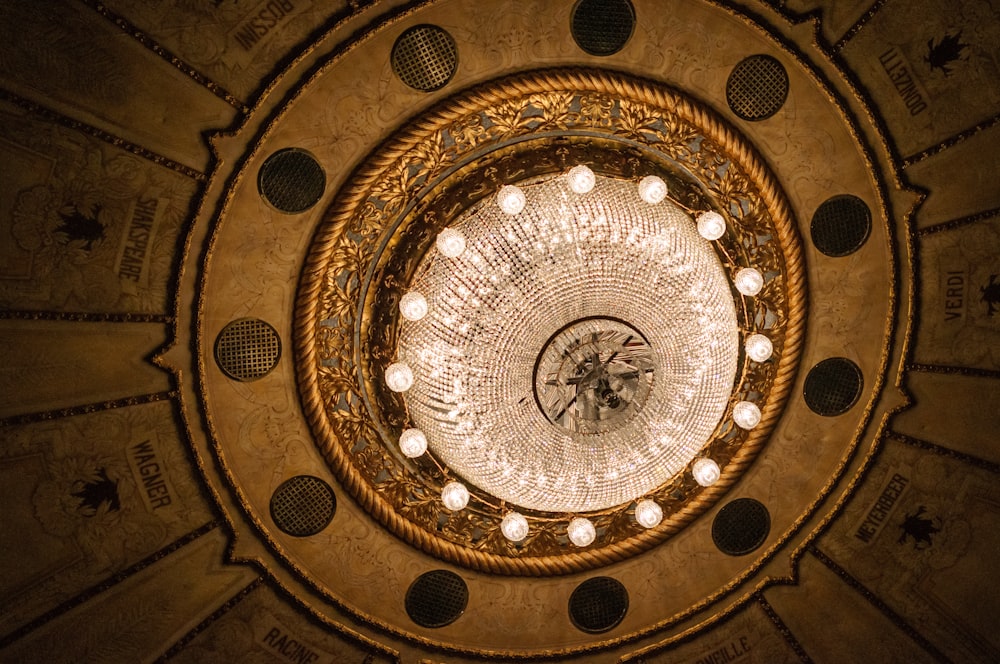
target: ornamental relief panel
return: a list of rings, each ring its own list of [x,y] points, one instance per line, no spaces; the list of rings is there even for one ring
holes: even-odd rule
[[[369,630],[413,643],[457,648],[456,652],[507,653],[511,626],[526,636],[523,647],[541,653],[552,641],[544,632],[534,633],[516,606],[538,606],[562,622],[573,576],[532,579],[509,577],[491,586],[494,576],[410,543],[379,526],[380,510],[350,497],[360,484],[395,507],[393,514],[474,553],[504,551],[527,560],[544,551],[576,553],[566,544],[565,524],[536,527],[531,551],[510,546],[491,515],[470,510],[445,515],[441,505],[441,470],[432,463],[415,474],[393,445],[405,417],[381,387],[382,369],[392,357],[397,301],[437,231],[459,212],[485,200],[503,183],[560,172],[582,158],[600,172],[633,179],[649,161],[685,207],[727,210],[740,228],[721,253],[726,265],[752,261],[785,278],[791,272],[767,229],[768,203],[750,169],[734,158],[726,143],[674,122],[654,104],[590,90],[545,90],[491,100],[480,109],[443,118],[409,143],[378,154],[363,188],[349,178],[367,153],[407,117],[415,117],[472,80],[490,56],[469,52],[449,2],[371,35],[366,47],[317,66],[284,108],[277,110],[235,170],[218,217],[212,219],[195,336],[201,356],[199,393],[210,435],[205,453],[218,461],[220,490],[236,495],[240,535],[235,556],[264,558],[269,569],[324,618],[348,612]],[[796,412],[753,468],[762,471],[734,491],[764,502],[774,524],[757,554],[741,559],[713,547],[711,511],[659,548],[605,568],[626,585],[634,605],[618,633],[596,639],[578,636],[574,651],[594,660],[632,641],[661,638],[734,607],[747,607],[751,581],[788,566],[787,545],[836,487],[844,458],[863,442],[871,405],[879,393],[892,289],[880,278],[894,268],[877,199],[865,161],[839,111],[801,70],[791,71],[793,98],[772,121],[736,124],[768,153],[794,201],[797,233],[807,228],[812,206],[831,194],[833,180],[873,208],[876,228],[859,264],[875,268],[859,274],[849,293],[830,287],[820,293],[815,320],[839,335],[830,345],[860,343],[850,335],[861,320],[877,329],[857,360],[866,380],[855,415],[824,423],[823,455],[792,430],[819,417],[802,406],[800,391],[788,381]],[[420,95],[395,78],[388,57],[395,35],[419,18],[452,31],[460,53],[457,76],[440,94]],[[212,365],[211,346],[220,326],[244,314],[272,322],[288,352],[273,373],[252,384],[232,384]],[[307,149],[328,175],[322,202],[302,216],[276,214],[261,201],[254,180],[267,156],[287,147]],[[338,509],[329,529],[302,540],[274,531],[267,501],[280,483],[297,472],[324,478],[337,491]],[[424,632],[405,613],[403,592],[415,578],[438,567],[455,570],[470,587],[469,613],[441,631]],[[642,21],[622,57],[659,58],[655,78],[689,77],[691,93],[728,115],[722,91],[732,63],[691,69],[646,47]],[[358,473],[337,483],[327,472],[340,461],[322,458],[289,395],[304,395],[305,408],[320,408],[328,419],[327,441],[334,441]],[[790,326],[792,302],[778,286],[741,308],[741,319],[779,331]],[[678,5],[678,20],[710,14],[720,34],[748,33],[740,46],[766,52],[774,46],[740,17],[703,5]],[[519,41],[501,55],[516,69],[526,59],[579,57],[537,39]],[[601,532],[627,537],[639,531],[628,511],[593,515]],[[708,643],[694,655],[771,650],[741,633],[728,642]],[[773,366],[746,367],[737,395],[778,382]],[[680,509],[696,489],[687,474],[658,495],[670,509]],[[312,230],[334,224],[321,262],[301,262]],[[290,304],[301,275],[317,308],[305,317]],[[649,570],[689,565],[712,571],[679,579],[650,577]],[[722,441],[711,453],[727,463],[739,432],[721,431]],[[318,389],[293,385],[298,364],[316,372]],[[508,16],[509,33],[532,25],[524,12]],[[564,22],[552,25],[560,43],[568,37]],[[861,313],[857,301],[882,301],[889,301]],[[808,476],[795,472],[810,461],[820,469]],[[822,360],[825,347],[809,349],[811,362]],[[480,625],[504,623],[504,629],[483,634]],[[488,47],[494,38],[477,30],[475,37]],[[651,26],[669,28],[674,13]],[[648,13],[650,3],[637,2],[637,11]],[[795,492],[782,491],[784,482],[795,482]],[[690,598],[703,598],[694,611]]]
[[[988,661],[1000,655],[1000,645],[988,616],[995,616],[1000,607],[991,593],[978,592],[970,585],[983,574],[981,566],[990,564],[991,554],[1000,544],[1000,493],[996,488],[995,473],[894,440],[890,434],[863,490],[855,495],[831,530],[819,540],[819,548],[877,596],[935,643],[952,653],[963,652],[967,661]]]
[[[1000,218],[994,217],[976,223],[921,236],[919,240],[921,297],[924,310],[917,331],[914,361],[918,363],[992,370],[1000,369],[1000,259]]]
[[[902,6],[884,5],[844,48],[844,56],[858,71],[877,104],[902,157],[908,157],[993,117],[1000,103],[1000,26],[995,19],[996,7],[987,0],[959,0],[943,13],[935,0],[921,0]],[[964,90],[976,90],[975,94],[963,94],[961,105],[954,100]]]
[[[212,514],[199,488],[185,450],[177,436],[172,402],[161,402],[4,429],[0,468],[5,488],[4,506],[19,515],[32,515],[31,519],[6,524],[4,537],[13,539],[2,547],[4,569],[17,570],[18,585],[9,577],[0,589],[6,607],[0,622],[5,633],[168,545],[212,519]],[[14,540],[44,543],[43,550],[20,547]]]
[[[0,154],[7,163],[15,165],[0,184],[0,238],[0,305],[11,309],[111,313],[165,313],[170,305],[168,299],[174,252],[196,185],[187,178],[76,131],[39,120],[11,106],[0,106]]]

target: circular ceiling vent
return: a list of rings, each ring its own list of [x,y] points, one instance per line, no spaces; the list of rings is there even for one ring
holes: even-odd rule
[[[454,40],[448,32],[434,25],[419,25],[408,29],[396,40],[391,53],[391,63],[394,72],[406,85],[420,91],[429,92],[439,89],[448,83],[457,69],[457,50]]]
[[[860,199],[851,195],[839,195],[829,199],[819,206],[812,218],[810,229],[813,245],[826,256],[839,257],[851,254],[863,246],[871,231],[871,213],[869,207]]]
[[[580,0],[573,9],[571,20],[572,35],[578,46],[588,54],[598,56],[609,56],[621,50],[632,36],[636,20],[634,8],[629,0]]]
[[[804,398],[809,408],[818,414],[825,416],[835,416],[845,413],[858,401],[863,385],[863,376],[859,367],[849,359],[838,357],[823,360],[811,369],[806,378],[804,388]]]
[[[270,502],[270,511],[272,519],[279,529],[292,536],[301,537],[313,535],[323,530],[331,521],[335,513],[336,503],[335,495],[331,487],[324,481],[314,476],[300,475],[288,479],[275,490]]]
[[[276,366],[281,354],[281,344],[279,336],[272,326],[262,320],[250,318],[243,318],[231,322],[225,326],[216,339],[214,351],[217,364],[226,375],[236,380],[247,382],[256,380],[266,375]]]
[[[736,65],[727,80],[726,89],[727,102],[734,113],[744,120],[755,121],[766,119],[774,115],[784,105],[789,89],[789,82],[787,72],[778,60],[768,55],[756,55],[746,58]]]
[[[747,554],[758,548],[765,541],[770,529],[770,516],[766,507],[758,501],[750,498],[739,498],[725,505],[717,514],[712,524],[712,538],[718,549],[727,555],[738,556]]]
[[[610,577],[596,577],[583,582],[573,592],[569,601],[569,615],[574,625],[580,630],[590,633],[602,633],[614,628],[622,621],[628,609],[629,603],[628,592],[622,583]]]
[[[411,619],[418,625],[429,628],[438,628],[448,625],[460,617],[466,608],[468,600],[468,588],[464,580],[455,573],[445,570],[435,570],[423,574],[412,583],[407,592],[405,600],[405,608]]]
[[[311,154],[304,150],[296,148],[288,148],[279,151],[268,157],[259,171],[258,184],[260,194],[269,204],[284,213],[299,213],[307,210],[317,203],[324,193],[326,182],[325,174],[321,166]]]

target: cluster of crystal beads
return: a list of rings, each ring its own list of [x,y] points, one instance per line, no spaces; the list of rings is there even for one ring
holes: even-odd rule
[[[410,285],[425,296],[430,310],[420,322],[402,320],[397,359],[413,370],[414,381],[404,396],[414,426],[423,431],[434,454],[459,475],[494,496],[524,508],[554,512],[587,512],[635,501],[683,470],[699,452],[726,411],[739,358],[739,329],[729,282],[713,247],[700,236],[692,219],[668,199],[651,204],[641,199],[634,183],[598,176],[592,190],[576,194],[565,176],[522,187],[526,205],[514,214],[491,199],[471,209],[451,224],[464,240],[464,251],[451,259],[431,251]],[[653,381],[643,404],[626,422],[609,431],[574,432],[552,424],[539,407],[534,394],[536,360],[551,336],[575,321],[599,317],[621,320],[642,333],[653,357]]]

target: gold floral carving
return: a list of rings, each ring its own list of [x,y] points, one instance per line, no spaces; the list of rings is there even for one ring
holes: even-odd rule
[[[538,575],[570,573],[617,561],[646,550],[681,529],[722,495],[760,451],[781,412],[796,371],[803,333],[806,306],[801,248],[786,200],[761,160],[738,134],[705,108],[665,86],[610,73],[556,69],[508,78],[465,92],[413,122],[375,151],[340,192],[314,238],[297,297],[295,327],[298,381],[304,408],[322,453],[342,483],[368,512],[405,540],[431,554],[473,568],[496,573]],[[692,210],[715,208],[729,218],[729,232],[718,244],[721,262],[730,273],[751,264],[769,276],[764,292],[754,298],[738,298],[740,323],[745,333],[766,329],[776,346],[772,360],[758,364],[743,358],[732,400],[756,396],[764,415],[759,426],[747,433],[725,417],[704,450],[723,466],[723,477],[711,488],[700,488],[686,470],[649,495],[664,507],[665,518],[659,527],[644,531],[632,518],[633,504],[589,514],[599,533],[596,543],[580,550],[567,543],[564,514],[528,513],[532,533],[523,543],[511,544],[498,531],[504,505],[474,488],[469,508],[453,514],[442,507],[439,496],[448,471],[429,454],[416,461],[402,458],[394,443],[408,419],[402,400],[375,380],[393,358],[397,327],[395,304],[437,232],[458,214],[505,184],[559,172],[580,161],[610,176],[634,178],[654,171],[667,179],[678,203]]]

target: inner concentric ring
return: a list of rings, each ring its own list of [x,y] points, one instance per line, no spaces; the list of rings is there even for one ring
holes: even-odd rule
[[[576,194],[561,175],[522,187],[528,201],[521,213],[507,214],[490,198],[459,216],[451,226],[465,235],[466,251],[452,259],[433,249],[418,267],[411,286],[425,295],[430,311],[424,319],[401,323],[397,357],[412,368],[416,381],[403,397],[415,426],[425,432],[431,450],[453,471],[491,495],[524,508],[552,512],[580,512],[604,509],[632,501],[666,482],[687,465],[711,437],[728,406],[739,358],[739,331],[732,291],[724,269],[710,243],[698,235],[693,219],[668,199],[654,205],[642,201],[633,182],[599,176],[592,192]],[[558,330],[594,327],[599,319],[609,336],[628,346],[629,330],[642,331],[642,381],[635,381],[629,407],[606,408],[606,419],[576,408],[568,421],[555,405],[539,407],[536,369],[548,371],[547,349],[562,354],[550,341]],[[602,395],[586,393],[602,387],[603,368],[595,366],[580,388],[581,399],[595,401]],[[558,398],[542,385],[541,396]]]

